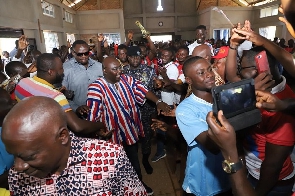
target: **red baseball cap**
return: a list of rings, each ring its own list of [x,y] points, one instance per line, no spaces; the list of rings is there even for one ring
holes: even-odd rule
[[[229,49],[229,47],[227,46],[224,46],[220,47],[220,48],[218,52],[215,56],[212,56],[212,58],[219,59],[227,57]]]

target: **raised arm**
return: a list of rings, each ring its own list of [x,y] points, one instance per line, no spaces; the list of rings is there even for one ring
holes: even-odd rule
[[[218,145],[225,160],[235,163],[239,161],[238,152],[236,146],[236,136],[235,131],[233,128],[223,115],[222,111],[218,111],[218,120],[221,125],[218,124],[215,117],[214,118],[213,112],[209,112],[206,119],[209,126],[210,127],[208,133],[209,137]],[[252,187],[250,183],[247,179],[247,175],[245,169],[245,168],[239,170],[235,173],[229,174],[229,176],[231,183],[234,196],[254,196],[258,195]]]
[[[104,38],[103,34],[99,34],[97,38],[98,43],[97,46],[97,60],[98,58],[99,62],[102,62],[103,58],[101,46],[102,41],[103,43]]]
[[[237,68],[237,51],[238,47],[243,41],[234,30],[232,30],[233,34],[231,37],[230,42],[229,50],[226,63],[225,70],[226,79],[230,82],[234,82],[242,80],[241,79],[237,74],[238,69]],[[241,26],[240,23],[238,23],[238,27],[240,30]]]
[[[19,59],[21,59],[21,55],[25,49],[26,49],[29,44],[27,40],[27,37],[24,35],[22,35],[19,39],[17,52],[15,56],[14,55],[13,60],[18,60],[22,61]]]
[[[124,45],[129,46],[130,46],[130,44],[133,39],[133,35],[134,35],[133,31],[129,30],[131,31],[128,31],[126,42],[125,41]]]
[[[157,49],[154,44],[150,37],[151,36],[147,36],[146,38],[149,44],[150,51],[148,55],[148,58],[151,60],[153,60],[156,55],[157,51]]]
[[[280,63],[288,73],[294,77],[295,77],[295,67],[292,54],[291,54],[271,41],[262,36],[257,33],[253,31],[248,31],[236,29],[232,30],[238,35],[240,39],[246,39],[252,42],[257,46],[262,46],[274,56],[279,63],[280,61]]]
[[[283,17],[279,17],[279,20],[284,23],[285,23],[288,30],[291,35],[295,38],[295,24],[294,15],[295,5],[295,1],[291,0],[282,0],[280,5],[279,10],[284,16]]]

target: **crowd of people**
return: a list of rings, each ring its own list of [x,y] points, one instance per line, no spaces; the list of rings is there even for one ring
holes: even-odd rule
[[[140,161],[148,175],[153,173],[153,167],[149,161],[156,162],[167,156],[165,144],[172,127],[179,129],[187,146],[187,154],[185,176],[182,183],[183,195],[212,195],[227,196],[256,195],[283,196],[292,195],[295,179],[294,160],[292,154],[295,141],[295,119],[294,114],[295,94],[290,86],[295,75],[294,41],[289,39],[287,47],[284,39],[268,40],[252,30],[250,22],[247,20],[234,26],[228,44],[221,40],[207,39],[206,25],[197,25],[195,41],[190,44],[186,41],[178,40],[168,43],[154,43],[148,35],[143,42],[133,40],[133,32],[128,31],[126,43],[109,46],[101,33],[90,45],[82,39],[52,50],[52,53],[42,53],[29,45],[24,34],[15,43],[15,47],[12,52],[3,51],[0,63],[0,134],[0,194],[13,195],[153,195],[153,189],[143,182]],[[211,91],[217,86],[249,79],[254,82],[256,98],[256,107],[260,109],[261,122],[237,132],[224,116],[223,111],[213,114],[212,110],[214,99]],[[295,38],[295,1],[283,0],[279,9],[285,16],[278,19],[285,23],[291,35]],[[261,73],[255,57],[265,51],[269,69]],[[154,136],[157,142],[156,153],[151,156],[151,142]],[[142,155],[138,155],[140,146]]]

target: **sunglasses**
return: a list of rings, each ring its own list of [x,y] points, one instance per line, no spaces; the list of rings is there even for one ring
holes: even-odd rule
[[[72,51],[78,56],[84,56],[82,55],[87,56],[89,56],[90,51],[89,53],[89,51],[82,53],[78,53],[73,50]]]

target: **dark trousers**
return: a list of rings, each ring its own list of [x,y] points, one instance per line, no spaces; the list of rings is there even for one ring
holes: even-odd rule
[[[123,146],[129,160],[130,160],[131,164],[135,170],[140,180],[142,180],[142,175],[139,161],[138,156],[138,143],[136,143],[132,145],[128,145],[125,143],[123,143]]]
[[[140,139],[141,145],[142,154],[144,155],[148,155],[148,157],[151,153],[151,139],[153,135],[153,131],[151,128],[151,117],[154,113],[155,115],[155,106],[151,106],[147,101],[143,106],[140,107],[141,117],[141,119],[144,131],[145,137],[143,137]]]

